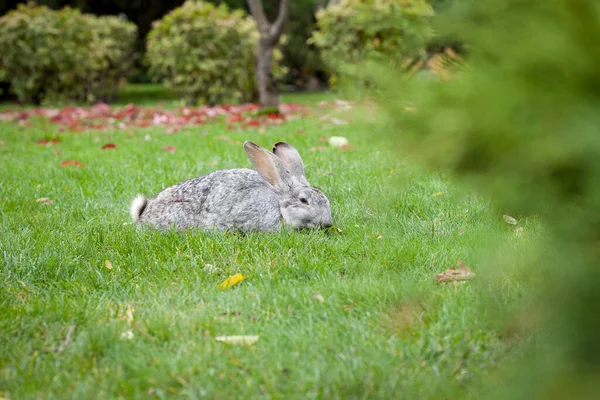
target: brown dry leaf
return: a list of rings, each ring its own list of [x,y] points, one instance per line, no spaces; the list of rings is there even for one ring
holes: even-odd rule
[[[505,222],[511,225],[516,225],[518,223],[516,219],[512,217],[507,215],[503,215],[503,218]]]
[[[472,279],[475,277],[475,273],[472,271],[468,265],[458,262],[457,267],[451,268],[435,276],[435,281],[443,283],[447,283],[453,281],[463,281]]]
[[[44,197],[34,200],[36,201],[36,203],[48,204],[49,205],[53,203],[53,201],[51,199]]]
[[[105,267],[110,270],[112,270],[112,264],[110,260],[105,260]]]
[[[312,296],[312,297],[316,299],[320,302],[323,303],[325,301],[323,296],[322,295],[317,293],[313,293]]]

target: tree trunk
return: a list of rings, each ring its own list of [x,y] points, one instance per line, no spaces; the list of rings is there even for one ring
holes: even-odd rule
[[[261,39],[257,48],[256,61],[256,75],[259,92],[259,100],[262,108],[277,108],[279,104],[279,93],[276,80],[275,80],[272,69],[273,51],[273,47],[266,41]]]
[[[279,42],[283,30],[283,26],[289,15],[291,0],[280,0],[279,13],[275,22],[272,25],[267,19],[262,4],[262,0],[248,0],[248,4],[252,15],[256,22],[260,35],[259,41],[256,52],[256,76],[259,93],[259,100],[262,108],[277,108],[279,104],[279,93],[276,80],[275,80],[272,69],[273,65],[273,51]]]

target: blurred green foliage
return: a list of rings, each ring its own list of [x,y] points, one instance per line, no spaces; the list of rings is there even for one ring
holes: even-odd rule
[[[322,58],[334,74],[334,85],[338,76],[349,78],[354,86],[359,76],[364,76],[351,67],[368,60],[375,61],[385,61],[388,66],[393,68],[398,67],[410,56],[415,55],[425,44],[431,33],[429,21],[433,14],[433,9],[426,0],[341,0],[340,2],[321,10],[317,14],[318,30],[313,33],[310,41],[320,49]]]
[[[529,288],[534,300],[524,319],[534,320],[539,313],[542,322],[536,328],[538,341],[532,357],[501,392],[501,398],[594,398],[600,388],[600,319],[600,185],[600,46],[600,2],[593,0],[494,0],[487,1],[465,0],[454,5],[439,21],[440,34],[460,38],[469,48],[468,65],[448,80],[408,78],[401,72],[391,73],[388,67],[380,64],[369,69],[369,78],[378,80],[378,93],[390,116],[392,137],[405,154],[431,166],[451,170],[467,184],[490,197],[506,212],[541,216],[552,232],[541,258],[536,261],[523,260],[523,270],[536,276],[537,283]]]
[[[132,65],[132,48],[136,35],[136,26],[116,17],[98,17],[81,13],[77,10],[66,8],[56,12],[43,6],[28,6],[22,5],[0,18],[0,81],[7,81],[19,100],[40,103],[45,100],[63,100],[92,101],[107,100],[115,95],[117,89],[126,78]]]
[[[132,81],[150,82],[150,78],[147,74],[147,66],[141,55],[145,53],[146,37],[151,28],[152,22],[161,18],[170,11],[182,5],[183,0],[36,0],[37,4],[47,6],[52,9],[59,9],[65,6],[79,9],[83,12],[99,15],[112,15],[125,14],[129,21],[137,24],[139,35],[136,45],[136,51],[139,55],[136,59],[136,69]],[[282,64],[286,66],[289,72],[286,78],[286,82],[301,86],[305,85],[311,76],[323,76],[324,67],[319,57],[318,50],[313,46],[307,45],[306,41],[312,33],[315,27],[315,13],[319,6],[326,4],[325,0],[298,0],[292,2],[290,16],[286,24],[285,33],[288,40],[280,46],[283,54]],[[207,0],[207,2],[217,5],[225,4],[231,9],[240,9],[248,12],[247,0]],[[275,20],[279,7],[279,0],[263,0],[264,9],[271,21]],[[0,15],[15,7],[20,2],[25,4],[26,0],[0,0]]]
[[[207,2],[188,0],[180,7],[167,14],[162,20],[156,22],[148,37],[148,60],[151,66],[150,70],[156,79],[163,79],[168,86],[176,90],[188,104],[215,104],[225,102],[245,102],[256,98],[257,88],[255,76],[255,51],[258,41],[258,31],[253,19],[240,10],[230,11],[226,5],[215,6]],[[277,50],[274,54],[274,63],[281,61],[281,52]],[[280,77],[285,72],[283,68],[275,67],[276,77]]]

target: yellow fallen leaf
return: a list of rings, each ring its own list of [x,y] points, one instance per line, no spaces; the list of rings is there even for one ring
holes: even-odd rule
[[[242,363],[240,359],[233,358],[229,358],[229,362],[234,365],[237,366],[241,364]]]
[[[441,191],[439,192],[437,192],[432,195],[433,197],[437,197],[445,194],[445,192]]]
[[[217,286],[219,290],[225,290],[230,288],[245,279],[243,275],[239,273],[234,275],[233,275],[228,278]]]
[[[245,345],[249,346],[255,344],[259,339],[259,335],[247,335],[245,336],[219,336],[215,337],[215,340],[224,343],[234,345]]]
[[[316,299],[321,302],[321,303],[325,301],[323,296],[322,295],[317,293],[313,293],[312,296]]]
[[[112,264],[110,260],[105,260],[105,267],[110,270],[112,270]]]
[[[503,215],[503,218],[505,222],[512,225],[516,225],[517,224],[517,220],[516,219],[512,217],[507,215]]]

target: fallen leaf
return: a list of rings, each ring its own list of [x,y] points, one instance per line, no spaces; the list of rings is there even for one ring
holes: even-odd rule
[[[55,351],[55,352],[59,354],[63,352],[71,342],[74,331],[75,333],[76,326],[74,325],[68,328],[66,335],[63,342]]]
[[[105,267],[110,270],[112,270],[112,264],[110,260],[105,260]]]
[[[54,202],[50,199],[46,197],[42,197],[35,200],[37,204],[38,203],[48,204],[48,205],[53,203]]]
[[[326,300],[324,298],[321,294],[315,293],[314,293],[313,292],[312,297],[316,299],[320,302],[322,303]]]
[[[433,197],[437,197],[445,194],[445,192],[441,191],[439,192],[437,192],[432,195]]]
[[[243,275],[239,273],[234,275],[233,275],[228,278],[217,286],[219,290],[225,290],[230,288],[245,279]]]
[[[102,150],[110,149],[114,149],[118,147],[114,144],[112,143],[108,143],[102,146]]]
[[[351,310],[351,309],[355,306],[351,304],[349,305],[348,305],[344,307],[344,311],[347,312]]]
[[[512,225],[516,225],[518,223],[516,219],[512,217],[507,215],[503,215],[503,218],[505,222]]]
[[[524,232],[524,228],[522,227],[517,227],[514,231],[514,235],[518,237],[523,236]]]
[[[328,139],[328,144],[333,147],[338,148],[343,148],[348,146],[349,142],[347,138],[339,136],[333,136]]]
[[[475,273],[470,269],[470,267],[463,263],[458,263],[457,267],[449,269],[435,276],[435,281],[443,283],[454,281],[463,281],[471,279],[475,277]]]
[[[128,331],[124,331],[121,335],[122,340],[123,339],[130,340],[134,338],[134,335],[132,330],[126,330]]]
[[[59,143],[61,141],[57,138],[53,138],[51,139],[42,139],[37,141],[36,144],[39,145],[50,145]]]
[[[205,264],[203,268],[204,271],[211,274],[219,274],[221,271],[221,269],[211,264]]]
[[[224,343],[234,345],[243,345],[250,346],[256,343],[259,339],[259,335],[245,335],[243,336],[219,336],[215,337],[215,340]]]
[[[74,160],[66,160],[62,162],[61,161],[60,166],[62,167],[71,166],[78,167],[82,167],[86,166],[82,163],[78,161]]]
[[[334,117],[330,119],[331,123],[333,123],[335,125],[348,125],[348,122],[344,120],[337,118]]]
[[[164,147],[163,146],[163,150],[165,150],[169,152],[173,153],[177,150],[173,147],[174,146],[168,145]]]

